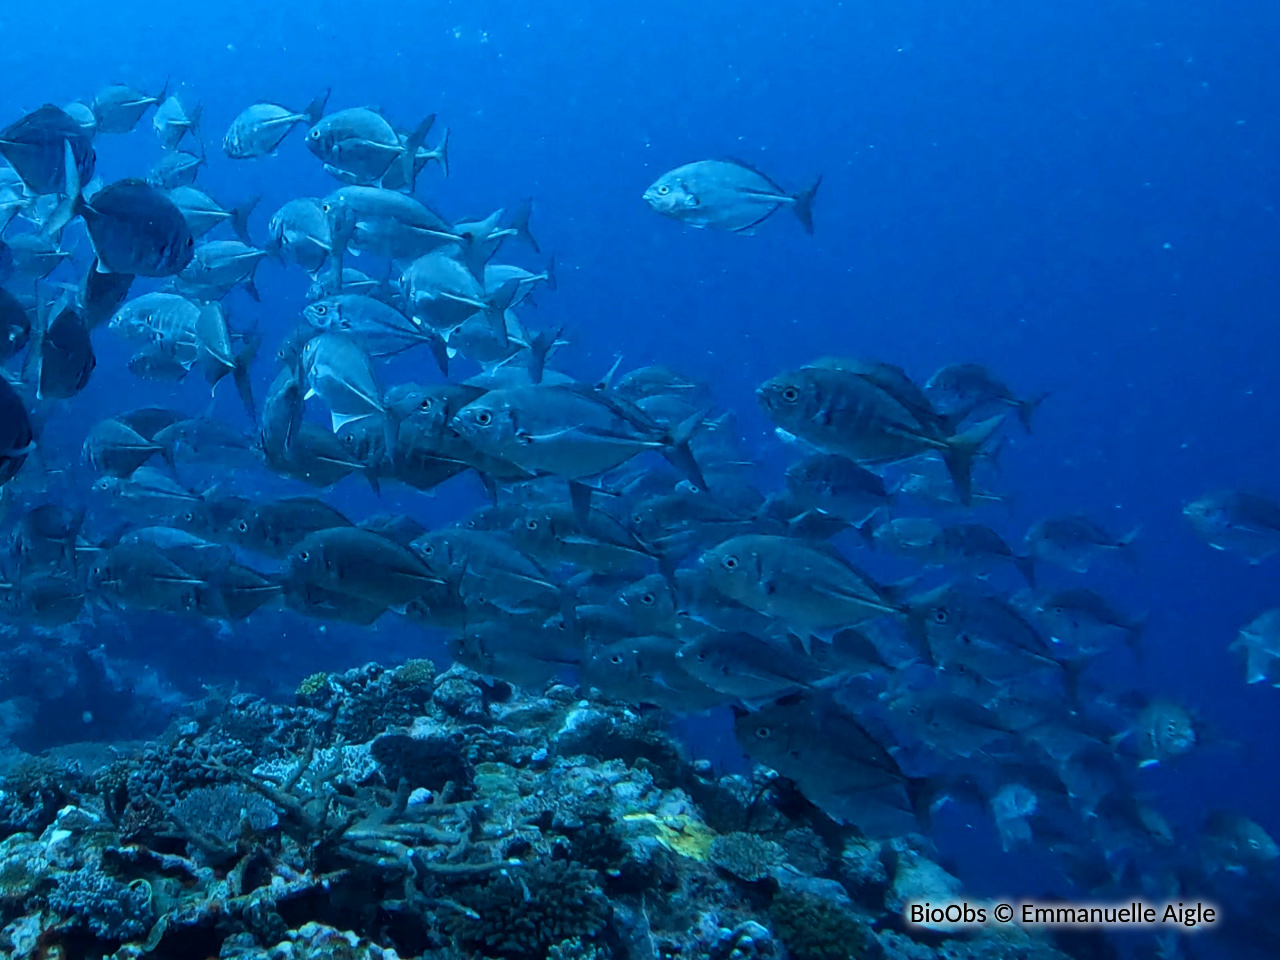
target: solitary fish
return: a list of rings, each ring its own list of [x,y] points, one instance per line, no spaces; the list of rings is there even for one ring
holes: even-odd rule
[[[821,181],[821,176],[808,188],[797,193],[789,193],[764,174],[740,161],[703,160],[679,167],[665,174],[644,192],[643,198],[656,212],[698,228],[713,228],[748,234],[783,206],[790,206],[808,234],[813,234],[812,203]]]

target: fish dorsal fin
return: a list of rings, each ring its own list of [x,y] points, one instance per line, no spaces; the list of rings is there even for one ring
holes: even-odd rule
[[[738,157],[730,156],[724,156],[720,158],[723,162],[730,163],[743,168],[760,177],[764,180],[781,196],[787,196],[787,192],[771,177],[753,164]]]

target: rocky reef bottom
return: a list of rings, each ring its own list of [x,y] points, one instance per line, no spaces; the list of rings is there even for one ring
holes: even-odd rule
[[[535,695],[457,668],[439,674],[428,661],[411,661],[394,669],[375,665],[304,680],[293,706],[246,695],[213,697],[190,706],[158,741],[123,745],[88,744],[12,761],[0,783],[0,955],[18,960],[70,958],[395,960],[408,957],[510,960],[694,960],[910,958],[1054,960],[1067,957],[1048,941],[1018,928],[922,929],[901,922],[906,901],[959,897],[959,882],[937,865],[923,836],[871,842],[832,822],[764,769],[747,776],[717,774],[709,763],[689,760],[665,730],[665,719],[556,684]]]

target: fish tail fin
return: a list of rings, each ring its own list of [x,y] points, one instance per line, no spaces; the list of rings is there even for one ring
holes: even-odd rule
[[[171,81],[171,77],[167,76],[159,93],[153,97],[156,106],[160,105],[167,99],[169,88]]]
[[[1043,392],[1037,396],[1027,400],[1018,401],[1016,405],[1017,416],[1027,434],[1032,434],[1032,416],[1041,403],[1049,396],[1048,392]]]
[[[451,355],[445,338],[435,328],[429,328],[426,342],[433,356],[442,375],[448,378],[449,364]]]
[[[251,273],[241,283],[248,296],[256,303],[261,303],[261,297],[256,285],[255,281],[258,264],[255,264]]]
[[[251,366],[256,357],[261,344],[260,337],[254,334],[246,337],[244,346],[234,357],[234,364],[232,372],[233,381],[243,405],[252,420],[257,420],[256,405],[249,376]]]
[[[449,162],[448,158],[449,128],[446,127],[443,132],[442,138],[435,148],[430,151],[427,156],[427,160],[434,160],[439,164],[446,179],[449,177]]]
[[[1013,557],[1013,561],[1018,570],[1030,587],[1035,588],[1036,584],[1035,557],[1031,555],[1015,555]]]
[[[545,283],[548,289],[554,291],[558,289],[558,283],[555,258],[553,255],[549,260],[547,265],[544,271],[545,275]]]
[[[513,279],[505,283],[489,298],[485,313],[494,331],[499,337],[504,349],[508,349],[509,341],[506,312],[518,292],[519,286],[519,280]]]
[[[532,210],[532,199],[525,199],[519,204],[509,223],[509,229],[515,230],[515,235],[529,245],[536,255],[542,253],[536,240],[530,231],[529,222]]]
[[[308,126],[313,126],[322,118],[328,102],[331,92],[331,88],[327,88],[322,94],[314,99],[303,111],[307,119]]]
[[[704,409],[695,413],[677,425],[668,438],[668,442],[664,445],[663,453],[667,460],[701,490],[706,491],[708,487],[690,446],[692,436],[705,420],[710,410]]]
[[[200,126],[203,114],[203,104],[198,102],[188,115],[188,125],[185,133],[189,134],[203,150],[203,146]],[[174,144],[174,149],[178,149],[178,144]],[[181,137],[179,137],[179,144],[181,141]]]
[[[528,365],[530,380],[535,384],[541,383],[545,369],[546,360],[549,352],[554,346],[563,328],[559,328],[553,333],[544,330],[538,333],[533,339],[529,346],[530,355]]]
[[[874,545],[874,535],[877,528],[882,525],[877,511],[867,518],[860,524],[854,525],[853,529],[858,533],[861,540],[865,545],[870,546]]]
[[[63,197],[42,226],[40,232],[41,239],[54,241],[60,236],[61,232],[80,211],[82,200],[82,185],[80,172],[70,140],[64,140],[64,184]]]
[[[260,200],[261,196],[256,196],[234,208],[230,212],[230,224],[237,237],[248,246],[253,246],[249,231],[249,219]]]
[[[49,307],[37,282],[35,286],[36,296],[36,309],[29,336],[29,341],[20,376],[24,382],[34,385],[37,399],[41,399],[40,384],[42,377],[43,344],[49,321]]]
[[[622,361],[623,355],[619,354],[610,368],[600,380],[594,385],[595,389],[606,393],[612,386],[613,380],[616,375]]]
[[[808,235],[813,235],[814,229],[812,214],[812,204],[823,179],[820,174],[811,185],[794,196],[793,210]]]
[[[432,113],[425,117],[418,126],[406,139],[400,160],[403,168],[403,181],[405,185],[405,191],[410,195],[414,193],[416,185],[416,177],[418,169],[416,162],[418,152],[424,145],[426,137],[436,121],[436,114]]]
[[[971,503],[973,461],[986,441],[990,439],[1003,422],[1004,414],[978,424],[964,433],[954,436],[947,441],[942,456],[953,482],[960,502],[967,506]]]
[[[356,233],[357,219],[354,213],[343,206],[331,217],[331,242],[328,260],[332,267],[336,293],[342,293],[343,265],[347,250]]]

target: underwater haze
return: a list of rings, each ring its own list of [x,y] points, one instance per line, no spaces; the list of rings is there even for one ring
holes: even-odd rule
[[[156,956],[319,955],[348,930],[359,957],[934,957],[1271,958],[1280,950],[1280,668],[1280,515],[1280,218],[1280,10],[1263,2],[818,3],[352,2],[177,4],[6,3],[0,125],[122,85],[201,108],[196,128],[176,148],[205,156],[193,184],[227,209],[260,196],[247,224],[252,247],[280,251],[268,221],[287,201],[361,188],[418,199],[439,221],[391,256],[370,244],[372,216],[352,205],[349,247],[336,201],[318,217],[332,245],[317,268],[266,255],[246,289],[177,288],[204,325],[216,314],[232,353],[248,348],[253,412],[228,381],[208,396],[209,326],[129,337],[117,314],[92,330],[91,380],[51,399],[25,353],[2,354],[35,446],[0,451],[5,584],[0,683],[0,887],[16,857],[46,881],[0,896],[0,947],[22,958],[40,929],[74,956],[111,956],[151,937]],[[72,220],[52,241],[67,259],[38,280],[17,260],[4,284],[30,316],[29,351],[50,350],[49,310],[88,311],[82,282],[111,257],[91,187],[148,175],[161,155],[154,103],[130,133],[96,133],[96,171],[69,190],[62,134],[53,135],[54,189],[42,191],[3,148],[18,177],[0,184],[19,212],[2,236],[43,235],[60,202]],[[1036,928],[1013,935],[911,925],[906,904],[935,901],[1211,902],[1222,914],[1211,930]],[[406,481],[399,448],[313,483],[297,466],[297,422],[366,443],[409,442],[391,400],[397,385],[463,383],[430,455],[458,466],[442,484]],[[81,451],[100,422],[150,406],[232,428],[241,450],[180,467],[138,428],[163,496]],[[434,356],[459,330],[414,300],[408,270],[444,242],[452,265],[481,298],[466,313],[501,325],[505,364],[458,348],[443,373]],[[341,267],[363,271],[406,338],[384,356],[360,339],[343,359],[316,359],[312,344],[342,334],[306,313],[313,283],[344,297]],[[319,498],[352,522],[394,514],[374,544],[335,537],[321,522],[257,555],[228,529],[264,500]],[[360,106],[386,122],[395,159],[367,178],[304,142],[315,123]],[[869,510],[785,500],[798,460],[836,457],[885,481]],[[232,160],[222,138],[242,110],[263,102],[300,112],[276,150]],[[659,210],[650,188],[688,163],[725,160],[692,214]],[[647,574],[676,598],[669,632],[616,603],[603,628],[590,618]],[[978,364],[1013,395],[946,409],[935,371]],[[31,512],[52,504],[76,516],[68,552],[35,569]],[[202,606],[231,566],[273,597],[243,617]],[[34,616],[32,575],[78,586],[85,605],[56,625]],[[113,856],[37,848],[56,830],[86,831],[65,808],[112,832]],[[448,129],[448,168],[428,160],[410,190],[392,182],[429,113],[428,152]],[[518,337],[487,257],[555,277],[520,289]],[[485,550],[459,561],[452,526],[491,506],[502,515]],[[977,446],[972,504],[939,458],[999,415]],[[501,208],[498,230],[527,197],[535,243],[462,229]],[[855,627],[876,642],[876,664],[814,666]],[[940,531],[980,523],[1008,544],[975,560]],[[123,209],[129,257],[154,253],[154,215]],[[727,667],[711,681],[676,651],[716,640]],[[681,380],[623,396],[619,376],[662,364]],[[1221,490],[1250,494],[1199,525],[1183,509]],[[225,930],[201,919],[193,890],[238,903]],[[240,900],[275,875],[279,905],[259,924]],[[549,545],[508,529],[534,516],[574,525]],[[136,280],[120,309],[188,272],[185,264]],[[800,419],[766,402],[768,383],[814,402]],[[366,904],[318,909],[324,875]],[[485,439],[488,411],[527,427],[508,443]],[[147,533],[126,556],[129,532],[157,527],[199,534],[201,547]],[[424,694],[394,673],[424,657],[435,664]],[[223,821],[197,810],[207,790],[234,790]],[[726,229],[725,196],[759,214],[746,230]],[[1034,534],[1059,518],[1089,518],[1092,533]],[[291,427],[274,451],[267,421],[277,399]],[[1076,635],[1048,618],[1073,589]],[[32,763],[81,762],[41,787]],[[560,934],[502,935],[523,916]],[[904,491],[933,462],[931,500]],[[752,743],[758,717],[789,749]],[[810,234],[795,212],[817,179]],[[360,808],[362,821],[329,835],[326,824]],[[596,791],[614,805],[584,813],[576,803]],[[173,336],[191,355],[145,354]],[[774,653],[748,663],[742,634]],[[306,794],[314,755],[332,765]],[[579,643],[546,654],[553,628]],[[208,868],[244,889],[214,892]],[[329,90],[322,119],[301,112]]]

